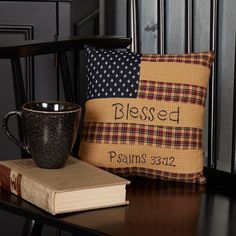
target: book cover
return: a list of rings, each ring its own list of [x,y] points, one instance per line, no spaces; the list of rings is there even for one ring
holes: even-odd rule
[[[37,167],[32,159],[20,159],[16,160],[0,161],[0,183],[2,188],[13,193],[37,206],[54,215],[60,213],[70,212],[100,208],[127,204],[126,197],[126,186],[130,182],[125,179],[98,168],[73,157],[69,157],[64,168],[58,169],[44,169]]]

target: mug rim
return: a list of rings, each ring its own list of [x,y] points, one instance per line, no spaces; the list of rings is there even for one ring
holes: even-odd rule
[[[64,101],[45,100],[38,100],[40,101],[34,100],[36,101],[31,101],[23,104],[22,106],[22,110],[38,113],[45,113],[49,114],[49,113],[53,114],[66,113],[71,113],[76,112],[81,110],[81,106],[78,104],[72,102]],[[25,107],[30,104],[34,104],[36,103],[40,103],[38,104],[47,103],[54,103],[63,104],[67,104],[71,105],[70,104],[76,108],[74,109],[62,111],[53,111],[39,110],[28,108]]]

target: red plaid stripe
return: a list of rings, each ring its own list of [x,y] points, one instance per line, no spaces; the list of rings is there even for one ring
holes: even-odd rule
[[[162,55],[156,54],[158,55],[152,54],[146,54],[142,55],[141,61],[158,62],[175,62],[193,64],[197,64],[205,66],[210,68],[212,63],[214,60],[214,53],[212,52],[205,52],[201,53],[197,53],[178,55],[172,54],[166,55]]]
[[[155,146],[168,148],[183,149],[202,149],[202,130],[197,128],[185,127],[158,126],[130,123],[132,124],[124,123],[108,123],[92,122],[88,122],[84,124],[83,135],[82,139],[84,142],[88,142],[110,144],[139,144],[141,145],[146,144],[151,146]]]
[[[173,173],[156,170],[140,167],[134,167],[118,168],[114,168],[100,167],[103,169],[110,172],[117,174],[119,174],[125,177],[136,175],[137,176],[145,177],[155,179],[160,179],[166,181],[173,181],[191,183],[196,183],[205,184],[207,179],[203,176],[203,172],[192,173],[188,174],[178,173]]]
[[[205,106],[206,97],[207,93],[207,89],[206,88],[194,85],[187,84],[159,82],[143,80],[139,80],[138,97],[140,98],[154,100],[158,100],[179,102],[196,104],[200,105]]]

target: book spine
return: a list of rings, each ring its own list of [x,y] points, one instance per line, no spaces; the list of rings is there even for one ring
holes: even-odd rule
[[[28,176],[21,173],[4,165],[0,164],[0,187],[20,197],[41,208],[53,214],[54,214],[54,192],[46,186],[44,186]]]

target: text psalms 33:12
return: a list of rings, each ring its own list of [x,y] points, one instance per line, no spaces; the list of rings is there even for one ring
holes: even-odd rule
[[[129,165],[130,164],[145,164],[147,163],[153,165],[161,165],[174,167],[176,166],[175,161],[175,157],[171,156],[172,157],[162,157],[157,155],[153,155],[149,156],[146,154],[130,154],[118,153],[115,151],[109,151],[108,154],[109,162],[121,163]]]

